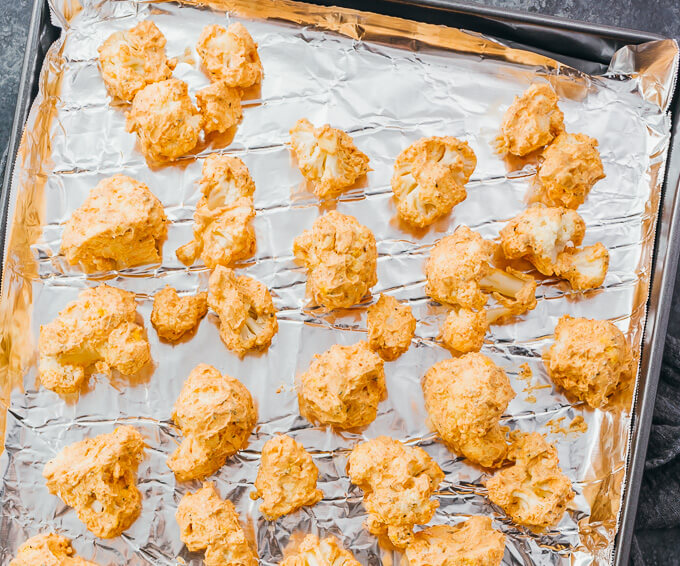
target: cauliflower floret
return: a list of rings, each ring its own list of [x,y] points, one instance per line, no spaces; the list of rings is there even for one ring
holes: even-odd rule
[[[79,518],[94,535],[101,538],[112,538],[118,536],[132,525],[141,512],[141,495],[136,486],[137,467],[143,458],[145,443],[140,433],[132,426],[123,426],[115,429],[112,433],[104,434],[78,442],[66,447],[44,466],[43,474],[49,492],[60,497],[65,504],[75,509]]]
[[[318,422],[342,430],[365,426],[376,420],[378,404],[387,397],[383,360],[371,350],[365,341],[349,346],[335,345],[321,355],[316,355],[308,370],[299,377],[298,400],[301,415],[311,422]]]
[[[247,276],[236,276],[233,270],[218,265],[210,276],[209,283],[208,305],[218,314],[220,322],[220,336],[227,347],[242,357],[250,350],[267,350],[273,337],[279,331],[275,308],[269,291],[265,285]]]
[[[24,542],[19,548],[16,557],[9,562],[9,566],[97,566],[96,563],[88,561],[76,556],[69,539],[63,536],[51,533],[47,534],[36,535]]]
[[[223,133],[239,122],[242,117],[241,94],[240,89],[227,86],[225,82],[216,82],[198,91],[196,94],[197,105],[203,119],[203,128],[205,133],[217,132]]]
[[[195,479],[202,479],[212,474],[225,464],[227,459],[243,448],[257,420],[257,414],[251,394],[241,382],[227,375],[222,376],[215,368],[206,364],[199,364],[190,374],[183,386],[179,396],[174,405],[172,417],[184,436],[182,443],[167,460],[168,467],[173,470],[178,481],[187,481]]]
[[[526,433],[516,432],[511,435],[512,445],[507,456],[515,464],[496,473],[486,484],[490,500],[504,510],[515,523],[537,528],[544,528],[553,526],[560,522],[567,506],[574,496],[570,480],[560,469],[557,451],[540,433]]]
[[[500,134],[497,139],[498,151],[503,154],[509,153],[519,156],[524,156],[552,142],[554,138],[564,131],[564,116],[558,105],[558,97],[549,84],[543,83],[531,85],[520,97],[515,97],[513,103],[506,112]]]
[[[631,379],[635,368],[631,349],[623,333],[612,322],[582,318],[574,318],[565,314],[558,322],[555,331],[555,341],[545,354],[544,359],[548,373],[554,382],[569,394],[595,408],[604,407],[620,385]]]
[[[351,552],[343,549],[335,537],[330,536],[321,540],[315,535],[310,534],[306,536],[294,553],[288,556],[281,562],[279,566],[361,566],[360,562],[355,559]]]
[[[384,436],[379,437],[359,444],[350,453],[347,466],[347,472],[351,481],[364,491],[364,506],[368,514],[366,528],[374,535],[387,538],[397,549],[404,549],[413,538],[413,527],[418,524],[425,524],[431,520],[439,503],[431,498],[444,478],[443,472],[434,460],[421,448],[407,446],[397,440]]]
[[[111,367],[126,375],[133,375],[150,361],[150,348],[142,327],[135,323],[136,307],[134,294],[102,284],[82,291],[77,299],[69,303],[51,323],[41,326],[39,345],[40,358],[39,363],[40,380],[45,387],[61,394],[76,393],[86,378],[86,369],[96,365],[98,370],[107,374]]]
[[[60,250],[71,265],[79,265],[87,273],[124,268],[142,264],[161,262],[160,246],[167,233],[167,218],[161,203],[145,184],[123,175],[116,175],[99,182],[92,190],[82,206],[75,210],[65,225]]]
[[[586,135],[562,133],[554,141],[544,152],[544,159],[538,170],[538,181],[540,185],[538,196],[539,200],[548,206],[562,206],[575,209],[584,203],[586,197],[596,182],[605,177],[602,162],[597,148],[598,144],[597,140]]]
[[[370,347],[386,361],[391,361],[396,359],[402,354],[407,351],[415,334],[416,320],[412,313],[411,307],[407,304],[400,304],[394,297],[381,294],[377,302],[368,309],[367,317],[368,339]]]
[[[323,492],[317,488],[318,470],[311,457],[306,451],[303,446],[287,435],[278,435],[266,442],[262,449],[261,462],[255,482],[255,492],[251,493],[251,499],[263,498],[263,502],[260,506],[260,510],[266,519],[272,521],[284,515],[291,513],[304,506],[313,506],[323,498]]]
[[[169,79],[177,63],[176,59],[167,60],[165,52],[166,39],[157,27],[152,21],[146,20],[127,31],[115,32],[106,39],[98,49],[101,72],[107,89],[112,96],[125,101],[131,101],[137,92],[149,84]]]
[[[231,87],[248,87],[261,82],[263,71],[256,44],[245,27],[239,23],[233,23],[227,29],[218,25],[209,25],[204,28],[195,47],[211,80],[215,82],[220,81]]]
[[[506,373],[489,358],[479,353],[469,353],[457,358],[444,360],[432,366],[424,376],[422,383],[426,409],[432,426],[446,444],[455,452],[484,467],[497,467],[503,464],[507,450],[505,435],[498,421],[515,395]]]
[[[148,85],[135,95],[131,109],[126,115],[126,130],[131,133],[136,133],[143,153],[147,159],[156,162],[173,161],[194,149],[198,143],[202,125],[202,116],[194,106],[189,96],[187,84],[179,79],[173,78]]]
[[[409,566],[500,566],[504,555],[506,536],[493,528],[491,518],[484,516],[472,516],[467,520],[454,526],[448,525],[438,525],[427,528],[415,534],[413,541],[408,545],[405,551]]]
[[[441,337],[446,347],[458,353],[478,352],[481,348],[483,344],[485,335],[489,327],[489,322],[486,311],[482,310],[476,311],[464,308],[459,308],[449,312],[441,329]]]
[[[319,128],[315,128],[307,119],[300,119],[290,131],[291,138],[290,145],[297,158],[300,170],[307,179],[312,182],[314,194],[321,199],[332,198],[337,196],[350,186],[360,177],[368,172],[368,166],[369,158],[355,147],[352,137],[342,130],[336,129],[327,124]]]
[[[417,227],[426,227],[449,212],[467,197],[465,186],[476,166],[477,161],[475,154],[468,144],[453,137],[422,138],[403,151],[396,159],[391,184],[396,201],[398,214],[403,220]]]
[[[248,541],[235,508],[231,501],[221,499],[216,491],[213,483],[206,482],[201,489],[193,493],[188,493],[182,497],[175,516],[180,529],[180,537],[190,552],[205,551],[204,566],[258,566],[258,558]]]
[[[580,249],[568,248],[558,256],[555,272],[558,276],[568,280],[574,290],[585,290],[598,287],[603,284],[609,265],[609,253],[602,243],[597,244]]]
[[[316,219],[311,230],[305,231],[294,240],[293,251],[296,259],[308,269],[307,292],[315,303],[329,309],[346,308],[359,303],[362,299],[377,282],[377,252],[374,234],[367,228],[360,224],[354,217],[331,211]]]
[[[154,296],[153,307],[151,315],[151,321],[160,338],[170,341],[175,341],[194,329],[207,312],[207,292],[201,292],[194,296],[179,296],[176,290],[170,286],[166,286]]]

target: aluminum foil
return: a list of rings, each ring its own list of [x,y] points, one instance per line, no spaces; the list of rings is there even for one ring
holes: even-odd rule
[[[386,434],[425,448],[447,474],[437,496],[441,504],[432,523],[457,523],[472,514],[488,514],[508,537],[504,564],[606,564],[611,560],[628,457],[633,383],[614,412],[594,411],[570,402],[549,381],[540,359],[561,314],[611,319],[627,334],[640,355],[658,208],[671,125],[666,111],[674,87],[678,55],[677,45],[670,40],[620,50],[606,76],[589,77],[543,56],[506,47],[478,34],[347,10],[281,2],[211,1],[212,8],[175,3],[120,0],[53,1],[53,18],[64,30],[47,55],[17,163],[12,190],[0,317],[3,335],[0,377],[6,433],[0,464],[0,561],[5,565],[24,539],[48,529],[70,536],[79,555],[103,564],[201,564],[202,555],[189,553],[181,542],[174,515],[179,499],[199,483],[178,484],[164,462],[181,438],[169,415],[190,369],[202,361],[243,381],[258,402],[259,422],[247,446],[214,476],[219,491],[235,503],[263,564],[278,564],[293,533],[333,533],[365,564],[400,564],[402,556],[381,550],[362,524],[365,517],[361,493],[344,474],[348,451],[359,441]],[[601,241],[611,250],[610,268],[603,288],[582,294],[551,278],[539,282],[537,308],[515,323],[493,328],[482,350],[506,370],[517,394],[503,420],[509,428],[545,432],[558,449],[562,468],[572,480],[577,496],[559,525],[540,535],[515,526],[485,497],[484,472],[451,454],[428,429],[419,379],[432,364],[450,355],[436,340],[446,310],[424,296],[423,264],[433,243],[463,223],[494,239],[505,222],[523,209],[536,170],[531,163],[505,162],[491,148],[506,108],[532,81],[548,79],[557,90],[568,130],[597,137],[607,177],[596,185],[580,211],[588,226],[585,244]],[[314,356],[336,343],[347,344],[364,339],[366,304],[330,314],[307,305],[304,270],[292,260],[292,240],[324,211],[308,191],[286,148],[289,128],[302,116],[318,125],[328,122],[351,133],[358,147],[370,156],[372,170],[363,184],[342,196],[336,207],[373,229],[379,249],[377,294],[383,291],[411,304],[419,322],[413,347],[397,361],[385,364],[389,398],[381,404],[378,418],[361,434],[333,434],[300,418],[293,384]],[[258,44],[266,75],[261,88],[247,93],[243,120],[234,135],[212,140],[176,164],[150,169],[124,126],[124,106],[110,104],[96,64],[97,47],[111,32],[126,29],[150,17],[168,38],[167,54],[181,58],[173,75],[186,81],[192,93],[209,82],[196,63],[195,44],[204,25],[242,20]],[[278,310],[279,331],[268,353],[237,359],[220,342],[215,315],[209,314],[193,337],[174,346],[159,342],[149,322],[153,294],[168,284],[188,293],[207,289],[208,270],[199,265],[186,269],[175,257],[176,248],[191,238],[193,212],[199,196],[197,185],[204,157],[220,150],[243,158],[255,179],[257,253],[241,270],[270,287]],[[40,325],[51,321],[83,288],[104,282],[135,292],[151,345],[154,366],[133,379],[93,375],[80,398],[63,399],[37,383],[36,349]],[[63,224],[99,180],[120,172],[145,182],[162,201],[171,222],[161,264],[86,277],[58,254]],[[143,432],[149,446],[138,475],[144,503],[141,517],[119,538],[101,541],[87,531],[70,508],[48,493],[41,475],[43,464],[66,445],[111,430],[120,423],[131,423]],[[413,140],[431,135],[452,135],[470,142],[479,159],[465,200],[450,216],[424,231],[408,231],[396,219],[389,185],[394,157]],[[319,468],[324,501],[274,522],[265,521],[250,497],[263,442],[283,431],[307,446]],[[587,432],[563,430],[579,415],[587,425]]]

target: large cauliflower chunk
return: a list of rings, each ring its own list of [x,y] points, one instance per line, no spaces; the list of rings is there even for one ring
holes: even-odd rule
[[[446,347],[458,353],[476,352],[480,351],[484,342],[484,339],[489,327],[489,322],[487,313],[484,309],[477,311],[464,308],[450,310],[441,328],[441,337],[443,342]]]
[[[160,246],[167,233],[167,218],[161,203],[145,184],[123,175],[116,175],[99,182],[80,208],[75,210],[65,225],[61,245],[61,251],[71,265],[79,265],[87,273],[161,262]]]
[[[281,562],[279,566],[362,566],[351,553],[343,548],[339,543],[335,537],[330,536],[321,540],[315,535],[310,534],[305,537],[301,544],[297,547],[293,553],[288,556]]]
[[[202,117],[189,96],[187,83],[173,78],[146,86],[135,95],[131,109],[126,116],[126,130],[131,133],[136,133],[143,153],[147,159],[156,162],[173,161],[194,149],[198,143],[203,121]]]
[[[467,196],[465,186],[474,170],[477,162],[475,154],[467,143],[450,136],[422,138],[404,150],[396,159],[391,184],[396,201],[398,214],[405,221],[417,227],[425,227],[447,214]]]
[[[347,470],[351,482],[361,488],[364,493],[364,505],[369,515],[365,526],[374,535],[387,538],[397,549],[404,549],[413,539],[413,529],[415,525],[429,523],[440,503],[431,499],[445,475],[438,465],[425,451],[418,447],[409,447],[394,439],[383,435],[355,446],[348,459]]]
[[[394,297],[381,294],[377,302],[368,309],[367,317],[368,339],[370,347],[386,361],[394,360],[407,351],[415,334],[416,320],[412,313],[411,307],[407,304],[400,304]]]
[[[304,506],[313,506],[323,498],[323,492],[317,488],[318,470],[310,455],[303,446],[287,435],[278,435],[266,442],[262,450],[260,467],[254,484],[256,491],[251,494],[252,499],[262,498],[263,502],[260,506],[260,510],[267,520],[275,520],[284,515],[291,513]]]
[[[335,197],[348,187],[355,183],[357,179],[368,172],[368,166],[369,158],[355,147],[352,137],[346,133],[327,124],[319,128],[315,128],[307,119],[300,119],[290,131],[291,138],[290,145],[297,159],[300,171],[313,185],[314,194],[322,199]]]
[[[101,72],[107,89],[113,97],[126,101],[131,101],[137,92],[149,84],[169,79],[176,64],[176,59],[167,60],[165,51],[166,39],[157,27],[152,21],[146,20],[127,31],[115,32],[106,39],[98,49]]]
[[[170,341],[175,341],[194,329],[207,312],[207,293],[203,292],[193,296],[188,295],[180,297],[174,288],[167,286],[154,295],[153,306],[151,316],[151,321],[160,338]]]
[[[226,460],[240,450],[245,444],[257,420],[257,414],[251,394],[241,382],[227,375],[222,376],[215,368],[206,364],[199,364],[190,374],[183,386],[179,396],[175,403],[172,416],[175,423],[181,430],[184,437],[180,445],[167,460],[167,464],[179,481],[202,479],[212,474],[225,464]]]
[[[567,506],[574,496],[569,478],[563,474],[559,466],[557,451],[540,433],[513,433],[512,438],[513,443],[507,457],[515,463],[511,466],[496,473],[486,484],[490,500],[504,510],[515,523],[537,528],[544,528],[553,526],[560,522]]]
[[[507,445],[505,435],[498,421],[515,395],[506,373],[489,358],[479,353],[469,353],[460,357],[442,361],[432,366],[423,377],[422,387],[430,423],[445,443],[455,452],[484,467],[496,467],[503,464],[507,451]]]
[[[143,458],[145,445],[141,434],[132,426],[123,426],[115,429],[112,433],[104,434],[78,442],[66,447],[54,458],[45,465],[43,472],[48,490],[62,499],[65,504],[75,509],[79,518],[94,535],[101,538],[112,538],[118,536],[132,525],[141,512],[141,495],[136,486],[137,467]]]
[[[549,84],[544,83],[531,85],[521,96],[515,98],[513,103],[506,111],[498,140],[498,151],[503,154],[508,153],[519,156],[524,156],[552,142],[554,138],[564,131],[564,116],[558,105],[558,96]]]
[[[602,243],[582,248],[567,248],[563,253],[559,254],[555,271],[558,276],[569,281],[572,288],[576,290],[585,290],[599,287],[603,284],[608,270],[609,262],[609,253]]]
[[[308,272],[307,293],[315,303],[329,309],[346,308],[359,303],[362,299],[377,282],[377,249],[374,235],[368,228],[360,224],[354,217],[331,211],[318,218],[314,223],[312,229],[305,231],[294,240],[293,252],[297,260],[306,266]]]
[[[278,329],[276,311],[269,291],[265,285],[247,276],[236,276],[233,270],[218,265],[210,276],[209,283],[208,305],[218,314],[220,322],[220,336],[227,347],[242,357],[250,350],[267,350]]]
[[[565,314],[558,322],[555,331],[555,341],[544,356],[548,373],[554,382],[576,398],[585,402],[593,408],[603,407],[617,390],[618,386],[631,378],[634,370],[634,363],[631,349],[623,333],[612,322],[582,318],[574,318]]]
[[[37,535],[24,542],[19,548],[16,557],[9,562],[9,566],[96,566],[96,563],[88,561],[76,556],[70,540],[62,535],[51,534],[45,534]]]
[[[258,566],[258,558],[248,541],[235,508],[231,501],[221,499],[214,487],[214,483],[206,482],[197,492],[184,494],[177,508],[176,519],[180,529],[180,537],[190,552],[205,551],[204,566]]]
[[[240,89],[227,86],[225,82],[216,82],[198,91],[196,94],[197,105],[203,119],[203,129],[206,134],[213,132],[223,133],[239,122],[242,116],[241,95]]]
[[[47,388],[61,394],[75,393],[79,390],[87,375],[86,371],[94,365],[99,372],[107,373],[113,368],[125,375],[133,375],[150,361],[150,349],[143,327],[134,322],[136,317],[135,294],[102,284],[82,291],[77,299],[68,304],[53,321],[41,327],[39,345],[39,372],[41,383]]]
[[[261,82],[263,71],[256,44],[245,27],[239,23],[233,23],[227,29],[218,25],[209,25],[204,28],[195,47],[211,80],[215,82],[221,81],[230,87],[248,87]]]

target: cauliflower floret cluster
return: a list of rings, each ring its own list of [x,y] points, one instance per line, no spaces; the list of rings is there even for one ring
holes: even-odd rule
[[[343,548],[335,537],[330,536],[321,540],[315,535],[310,535],[306,536],[298,548],[281,562],[279,566],[362,566],[351,553]]]
[[[97,566],[96,563],[88,561],[76,556],[69,539],[63,536],[51,533],[47,534],[36,535],[24,542],[19,548],[16,557],[9,562],[9,566]]]
[[[368,339],[370,347],[386,361],[391,361],[396,359],[402,354],[407,351],[415,334],[416,320],[412,313],[411,307],[407,304],[401,304],[392,296],[381,294],[377,302],[368,309],[367,317]]]
[[[442,361],[432,366],[425,375],[422,384],[426,407],[431,425],[447,445],[455,452],[484,467],[498,467],[504,462],[507,451],[506,437],[499,423],[500,418],[515,395],[505,371],[486,356],[478,353],[469,353],[460,357]]]
[[[300,119],[290,131],[291,138],[290,145],[297,159],[300,170],[305,177],[312,183],[314,194],[321,199],[332,198],[337,196],[344,190],[353,184],[360,177],[368,172],[368,166],[369,158],[355,146],[352,138],[346,133],[327,124],[319,128],[315,128],[307,119]]]
[[[413,538],[413,529],[415,525],[428,523],[432,518],[439,503],[431,498],[444,478],[443,472],[434,460],[421,448],[407,446],[396,440],[383,435],[355,446],[348,459],[347,470],[351,482],[361,488],[364,493],[364,506],[369,515],[366,524],[368,531],[377,536],[384,537],[398,549],[404,549]]]
[[[133,375],[150,361],[150,349],[143,327],[134,322],[136,317],[135,294],[102,284],[82,291],[77,299],[68,304],[51,323],[41,326],[39,345],[39,372],[41,383],[47,388],[61,394],[75,393],[79,390],[87,375],[86,371],[93,365],[101,372],[109,373],[112,368],[125,375]]]
[[[315,303],[329,309],[346,308],[359,303],[362,299],[377,282],[377,252],[375,238],[372,232],[353,217],[332,211],[318,218],[314,223],[312,229],[304,232],[294,240],[293,252],[297,260],[308,269],[307,292]]]
[[[450,310],[441,328],[441,337],[443,342],[446,347],[455,352],[460,353],[477,352],[481,350],[490,323],[486,310],[475,311],[471,309],[461,308]]]
[[[262,498],[263,502],[260,506],[260,510],[267,520],[275,520],[284,515],[291,513],[304,506],[313,506],[323,498],[323,492],[317,488],[318,470],[311,457],[303,446],[287,435],[278,435],[266,442],[262,449],[260,466],[254,485],[256,491],[251,494],[252,499]]]
[[[383,360],[371,350],[365,341],[349,346],[335,345],[321,355],[316,355],[308,370],[299,377],[298,399],[301,415],[311,422],[317,422],[343,430],[365,426],[376,420],[378,404],[387,397]]]
[[[448,213],[467,196],[465,186],[474,170],[477,162],[475,154],[467,143],[450,136],[422,138],[404,150],[396,159],[391,184],[397,204],[397,212],[403,220],[417,227],[426,227]]]
[[[242,117],[241,89],[230,87],[225,82],[215,82],[200,90],[196,94],[197,105],[203,120],[203,129],[206,134],[213,132],[223,133],[239,122]]]
[[[184,438],[180,445],[168,459],[167,464],[179,481],[202,479],[212,474],[222,467],[228,458],[243,448],[257,420],[257,414],[251,394],[241,382],[227,375],[222,376],[215,368],[206,364],[199,364],[190,374],[183,386],[173,410],[173,420],[181,430]]]
[[[207,313],[207,293],[203,292],[193,296],[188,295],[180,297],[174,288],[167,286],[155,294],[151,316],[151,321],[160,338],[170,341],[175,341],[196,328],[199,322]]]
[[[141,512],[141,495],[136,486],[137,467],[143,458],[145,445],[141,434],[132,426],[123,426],[115,429],[112,433],[104,434],[78,442],[66,447],[53,459],[46,464],[43,472],[48,490],[62,499],[65,504],[75,509],[79,518],[94,535],[101,538],[112,538],[118,536],[133,524]]]
[[[554,382],[569,394],[595,408],[604,407],[620,386],[632,378],[634,369],[634,363],[631,349],[623,333],[612,322],[582,318],[574,318],[566,314],[559,320],[555,329],[555,341],[545,354],[545,362],[548,373]]]
[[[578,248],[567,248],[563,253],[559,254],[555,271],[558,276],[568,281],[574,290],[584,290],[596,288],[603,284],[608,270],[609,262],[609,251],[599,242],[594,245]]]

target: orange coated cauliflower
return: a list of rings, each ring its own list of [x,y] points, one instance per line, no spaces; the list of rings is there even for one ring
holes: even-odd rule
[[[241,94],[240,89],[229,87],[223,82],[215,82],[200,90],[196,94],[197,106],[202,116],[203,122],[203,129],[206,134],[213,132],[223,133],[239,122],[242,117]]]
[[[569,281],[572,288],[576,290],[585,290],[600,287],[604,282],[609,264],[609,252],[601,242],[584,248],[567,248],[563,253],[559,254],[555,271],[558,276]]]
[[[76,555],[69,539],[63,536],[51,533],[49,534],[43,534],[32,537],[23,543],[19,548],[16,557],[9,562],[9,566],[97,566],[96,563],[85,560]]]
[[[288,556],[281,562],[279,566],[362,566],[354,557],[350,551],[344,550],[335,537],[329,536],[321,540],[315,535],[310,534],[305,537],[301,544],[297,547],[293,553]]]
[[[458,353],[478,352],[482,347],[487,332],[490,324],[485,310],[474,311],[470,309],[462,308],[450,310],[441,328],[441,337],[443,342],[446,347]]]
[[[153,306],[151,316],[151,321],[160,338],[170,341],[175,341],[194,329],[207,312],[207,293],[203,292],[193,296],[189,295],[180,297],[174,288],[167,286],[154,295]]]
[[[368,309],[367,317],[368,339],[370,347],[386,361],[391,361],[396,359],[402,354],[407,351],[415,334],[416,322],[409,304],[401,304],[392,296],[381,294],[377,302]]]

